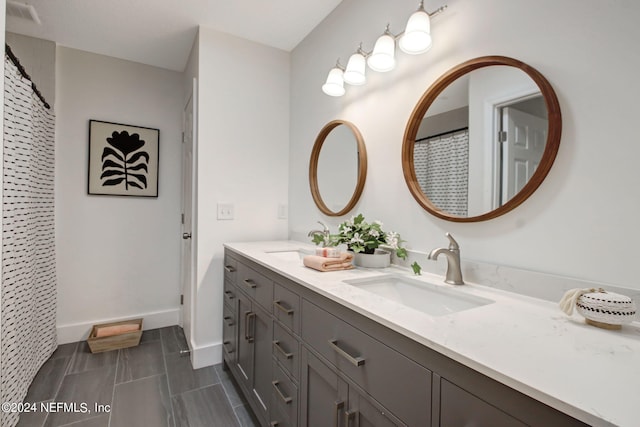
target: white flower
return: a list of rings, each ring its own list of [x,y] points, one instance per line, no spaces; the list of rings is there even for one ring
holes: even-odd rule
[[[380,226],[381,228],[383,225],[383,223],[381,221],[377,220],[376,220],[372,223],[375,224],[376,224]]]
[[[363,244],[364,242],[359,233],[355,233],[351,240],[350,240],[349,244]]]
[[[388,232],[386,235],[386,241],[389,246],[395,249],[399,248],[398,247],[400,238],[399,239],[399,234],[394,232]]]
[[[378,238],[380,235],[379,231],[375,229],[371,229],[369,232],[370,235],[375,238]]]

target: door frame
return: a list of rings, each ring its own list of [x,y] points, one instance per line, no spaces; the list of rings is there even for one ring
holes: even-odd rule
[[[502,120],[501,113],[503,108],[508,106],[540,95],[540,91],[533,88],[526,88],[486,100],[484,108],[484,123],[492,123],[492,126],[486,126],[484,138],[485,148],[485,170],[491,171],[490,191],[487,195],[486,206],[490,206],[491,210],[496,209],[502,205],[501,195],[502,179],[502,143],[499,136],[502,129]]]
[[[183,180],[185,177],[184,169],[186,165],[185,156],[186,142],[184,138],[184,134],[186,123],[186,111],[190,103],[192,108],[191,151],[192,155],[190,180],[191,178],[191,199],[190,203],[191,213],[190,219],[191,225],[191,238],[188,240],[190,245],[191,253],[190,259],[188,265],[191,271],[189,283],[184,283],[184,270],[185,266],[184,243],[181,239],[181,261],[180,290],[182,297],[182,303],[180,307],[179,325],[185,330],[185,336],[192,357],[194,348],[192,348],[194,319],[196,280],[197,236],[197,161],[197,141],[198,117],[197,110],[198,102],[197,79],[193,77],[192,86],[192,91],[185,104],[183,112],[182,169],[183,167]],[[184,181],[182,188],[181,213],[184,214],[184,208],[186,203],[184,191]],[[185,232],[182,220],[181,222],[181,236]]]

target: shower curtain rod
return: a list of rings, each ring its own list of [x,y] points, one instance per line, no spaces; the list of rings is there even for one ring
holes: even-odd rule
[[[468,130],[468,127],[461,127],[463,128],[455,129],[453,130],[440,133],[417,139],[415,142],[422,142],[431,139],[447,135],[452,134],[463,131]]]
[[[50,105],[46,101],[42,94],[37,88],[35,84],[24,68],[20,63],[20,62],[13,52],[8,44],[5,44],[5,53],[13,63],[18,69],[23,77],[31,81],[31,86],[34,92],[42,102],[44,106],[48,109],[50,109]]]

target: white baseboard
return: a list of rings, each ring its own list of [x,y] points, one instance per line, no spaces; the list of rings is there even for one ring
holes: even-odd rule
[[[217,344],[212,344],[196,347],[191,344],[191,362],[193,369],[196,369],[221,363],[222,361],[222,342]]]
[[[146,330],[160,328],[179,324],[179,319],[180,311],[177,307],[176,309],[154,312],[133,314],[125,317],[104,319],[95,319],[90,321],[72,324],[58,325],[57,328],[58,344],[63,344],[86,340],[94,324],[107,323],[136,318],[143,318],[143,329]]]

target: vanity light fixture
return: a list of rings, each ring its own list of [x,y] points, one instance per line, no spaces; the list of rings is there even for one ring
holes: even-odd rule
[[[402,51],[408,54],[421,54],[426,52],[431,48],[432,44],[430,25],[430,15],[424,10],[423,1],[421,1],[418,10],[411,15],[407,23],[404,33],[400,38],[399,42],[399,46]]]
[[[331,69],[325,83],[322,87],[324,93],[331,96],[342,96],[345,92],[344,83],[352,85],[363,85],[366,81],[366,70],[365,63],[373,70],[379,72],[389,72],[395,67],[395,51],[397,39],[400,49],[405,53],[414,55],[427,52],[432,47],[432,42],[430,26],[430,18],[444,11],[448,7],[444,5],[430,14],[424,9],[423,0],[421,0],[417,11],[411,15],[403,32],[396,35],[392,34],[388,24],[383,34],[376,41],[372,52],[363,51],[361,44],[355,53],[350,56],[346,69],[340,65],[339,59],[335,67]]]
[[[391,33],[389,29],[389,25],[388,23],[385,32],[377,39],[372,52],[368,58],[367,63],[372,70],[379,72],[384,72],[391,71],[395,66],[395,38]]]
[[[346,70],[344,72],[344,82],[345,82],[351,85],[363,85],[366,81],[366,61],[365,57],[366,53],[362,49],[362,43],[359,47],[355,53],[351,55],[347,64]]]
[[[344,95],[345,91],[344,84],[344,69],[338,60],[336,63],[335,67],[331,69],[328,75],[325,83],[322,87],[323,92],[330,96],[338,97]]]

